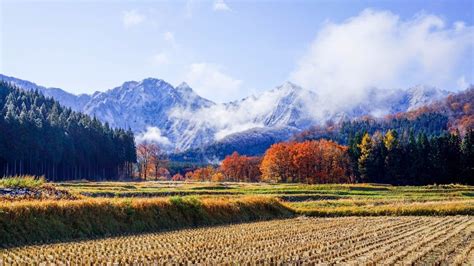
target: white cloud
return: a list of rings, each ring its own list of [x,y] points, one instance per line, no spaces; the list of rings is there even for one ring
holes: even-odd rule
[[[294,92],[292,87],[290,89],[288,83],[276,89],[269,90],[257,95],[253,95],[239,101],[225,104],[217,104],[210,107],[192,111],[179,108],[174,109],[170,114],[173,117],[181,119],[188,119],[196,124],[196,128],[211,128],[215,130],[215,139],[219,140],[230,134],[258,127],[266,127],[265,123],[275,118],[274,116],[282,115],[280,123],[270,124],[273,126],[286,126],[285,115],[273,112],[275,107],[281,100]],[[305,110],[309,110],[308,117],[312,116],[316,117],[318,114],[312,110],[315,98],[315,94],[306,90],[298,90],[297,94],[293,95],[294,104],[304,106]]]
[[[226,4],[224,0],[215,0],[213,6],[213,10],[216,11],[229,11],[231,10],[229,6]]]
[[[175,38],[173,33],[169,31],[165,32],[163,35],[163,39],[168,42],[173,43],[175,42]]]
[[[300,61],[298,66],[292,73],[290,79],[303,87],[317,91],[325,100],[326,105],[345,105],[354,103],[366,96],[370,87],[389,88],[401,87],[405,88],[414,84],[427,84],[444,87],[448,84],[455,84],[459,74],[454,72],[466,52],[473,47],[474,33],[472,26],[467,26],[460,21],[451,26],[447,26],[445,21],[437,16],[426,14],[420,14],[409,20],[402,20],[396,15],[390,12],[366,9],[355,17],[350,18],[341,23],[326,23]]]
[[[223,72],[221,67],[215,64],[207,63],[195,63],[190,65],[187,73],[184,78],[184,79],[190,86],[196,90],[198,94],[206,98],[220,102],[239,97],[242,81],[234,78]]]
[[[466,26],[464,22],[460,21],[456,21],[454,24],[454,28],[456,31],[460,31],[464,30]]]
[[[189,19],[190,18],[192,18],[193,14],[195,0],[187,0],[185,6],[185,17]]]
[[[465,77],[466,76],[463,76],[459,77],[456,83],[458,87],[458,89],[463,90],[469,87],[469,84]]]
[[[170,140],[166,137],[162,135],[161,130],[157,127],[153,127],[149,126],[151,127],[147,127],[146,131],[139,134],[135,137],[135,139],[137,143],[150,142],[159,144],[164,146],[168,146],[172,144],[171,143]]]
[[[168,54],[164,52],[161,52],[156,54],[152,56],[153,63],[160,65],[169,63],[169,58]]]
[[[127,28],[141,24],[146,18],[146,16],[142,14],[138,11],[134,9],[135,10],[131,10],[125,11],[123,13],[123,19],[122,17],[124,27]]]

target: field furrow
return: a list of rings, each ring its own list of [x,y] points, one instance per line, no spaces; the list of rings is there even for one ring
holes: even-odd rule
[[[240,224],[148,234],[126,236],[95,240],[55,244],[29,246],[0,250],[0,265],[29,264],[36,264],[40,263],[61,265],[74,264],[100,264],[119,265],[142,264],[227,264],[231,263],[244,264],[318,264],[373,265],[377,264],[392,265],[400,264],[443,265],[469,264],[474,262],[473,258],[474,218],[470,216],[452,216],[448,217],[356,217],[334,218],[299,218]]]

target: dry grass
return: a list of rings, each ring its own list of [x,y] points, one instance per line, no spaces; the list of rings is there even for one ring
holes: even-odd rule
[[[62,265],[70,263],[74,265],[106,264],[111,265],[134,265],[165,264],[178,265],[200,264],[204,265],[241,264],[246,265],[299,264],[388,265],[398,264],[403,265],[455,265],[472,263],[474,258],[474,218],[469,216],[452,216],[450,217],[364,217],[328,218],[301,218],[244,224],[133,236],[127,236],[98,240],[59,244],[33,246],[0,250],[0,264],[36,264],[40,263]]]
[[[474,215],[474,200],[467,199],[465,200],[446,200],[428,201],[378,200],[345,200],[323,201],[311,201],[295,203],[287,203],[287,206],[294,209],[297,213],[310,216],[324,217],[357,216],[401,216],[414,215],[435,216],[458,215]]]
[[[128,233],[138,233],[201,226],[272,219],[292,216],[293,212],[274,199],[266,197],[247,197],[235,199],[219,198],[200,199],[189,197],[173,197],[171,198],[139,199],[87,199],[71,201],[35,201],[9,202],[0,202],[0,246],[17,245],[39,242],[46,242],[113,235]]]

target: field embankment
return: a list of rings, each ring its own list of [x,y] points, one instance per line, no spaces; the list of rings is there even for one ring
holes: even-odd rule
[[[366,200],[352,201],[354,200],[342,200],[333,202],[323,201],[313,201],[293,203],[287,204],[290,208],[294,209],[297,214],[318,217],[332,217],[355,216],[441,216],[464,215],[474,215],[474,200],[431,201],[421,202],[402,201]]]
[[[231,199],[227,198],[209,198],[174,197],[170,198],[140,199],[88,199],[68,201],[38,201],[0,202],[0,246],[12,246],[43,242],[48,242],[90,238],[122,234],[147,232],[195,227],[292,217],[295,213],[275,199],[264,197],[247,197]]]

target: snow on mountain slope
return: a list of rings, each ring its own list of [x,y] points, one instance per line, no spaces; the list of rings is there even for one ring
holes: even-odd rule
[[[95,95],[84,108],[85,113],[93,115],[115,127],[129,128],[138,133],[153,130],[156,132],[156,128],[173,144],[173,148],[187,148],[194,145],[195,139],[203,143],[212,140],[212,136],[206,129],[196,128],[196,125],[186,117],[179,118],[170,116],[172,110],[177,109],[192,113],[200,109],[211,107],[214,103],[199,96],[190,88],[186,84],[182,84],[176,88],[164,81],[158,79],[148,78],[140,82],[132,81],[126,82],[122,85],[111,90]],[[192,132],[192,139],[189,138]]]
[[[404,100],[408,101],[407,111],[410,111],[427,104],[435,101],[440,100],[445,97],[449,94],[448,92],[435,87],[431,87],[424,85],[419,85],[407,90],[408,97]]]
[[[362,100],[345,106],[337,106],[331,105],[314,91],[306,90],[289,82],[260,94],[247,97],[240,100],[222,104],[217,104],[199,96],[185,82],[175,87],[160,79],[148,78],[141,81],[128,81],[117,87],[104,92],[97,92],[92,95],[74,95],[60,89],[42,87],[27,81],[0,75],[0,80],[13,83],[19,87],[30,90],[36,89],[47,96],[53,97],[61,103],[75,110],[95,116],[104,122],[108,122],[113,127],[131,128],[137,134],[137,140],[151,139],[160,142],[170,151],[181,151],[203,147],[237,147],[241,150],[245,150],[252,151],[254,147],[262,147],[284,139],[287,133],[305,129],[312,125],[323,123],[330,120],[337,122],[342,119],[350,119],[365,115],[381,116],[387,114],[411,110],[422,105],[427,104],[446,96],[447,92],[433,87],[417,86],[406,90],[398,89],[387,90],[372,88]],[[258,144],[250,139],[261,141]]]
[[[187,118],[192,121],[193,125],[192,129],[203,128],[209,128],[215,131],[215,139],[219,140],[230,134],[243,131],[254,128],[271,127],[288,127],[305,128],[316,121],[310,112],[307,111],[311,109],[311,103],[317,99],[317,95],[313,92],[305,90],[289,82],[272,90],[267,91],[257,96],[254,95],[237,101],[223,104],[217,104],[191,112],[179,108],[175,108],[170,115],[177,119],[183,119]]]

